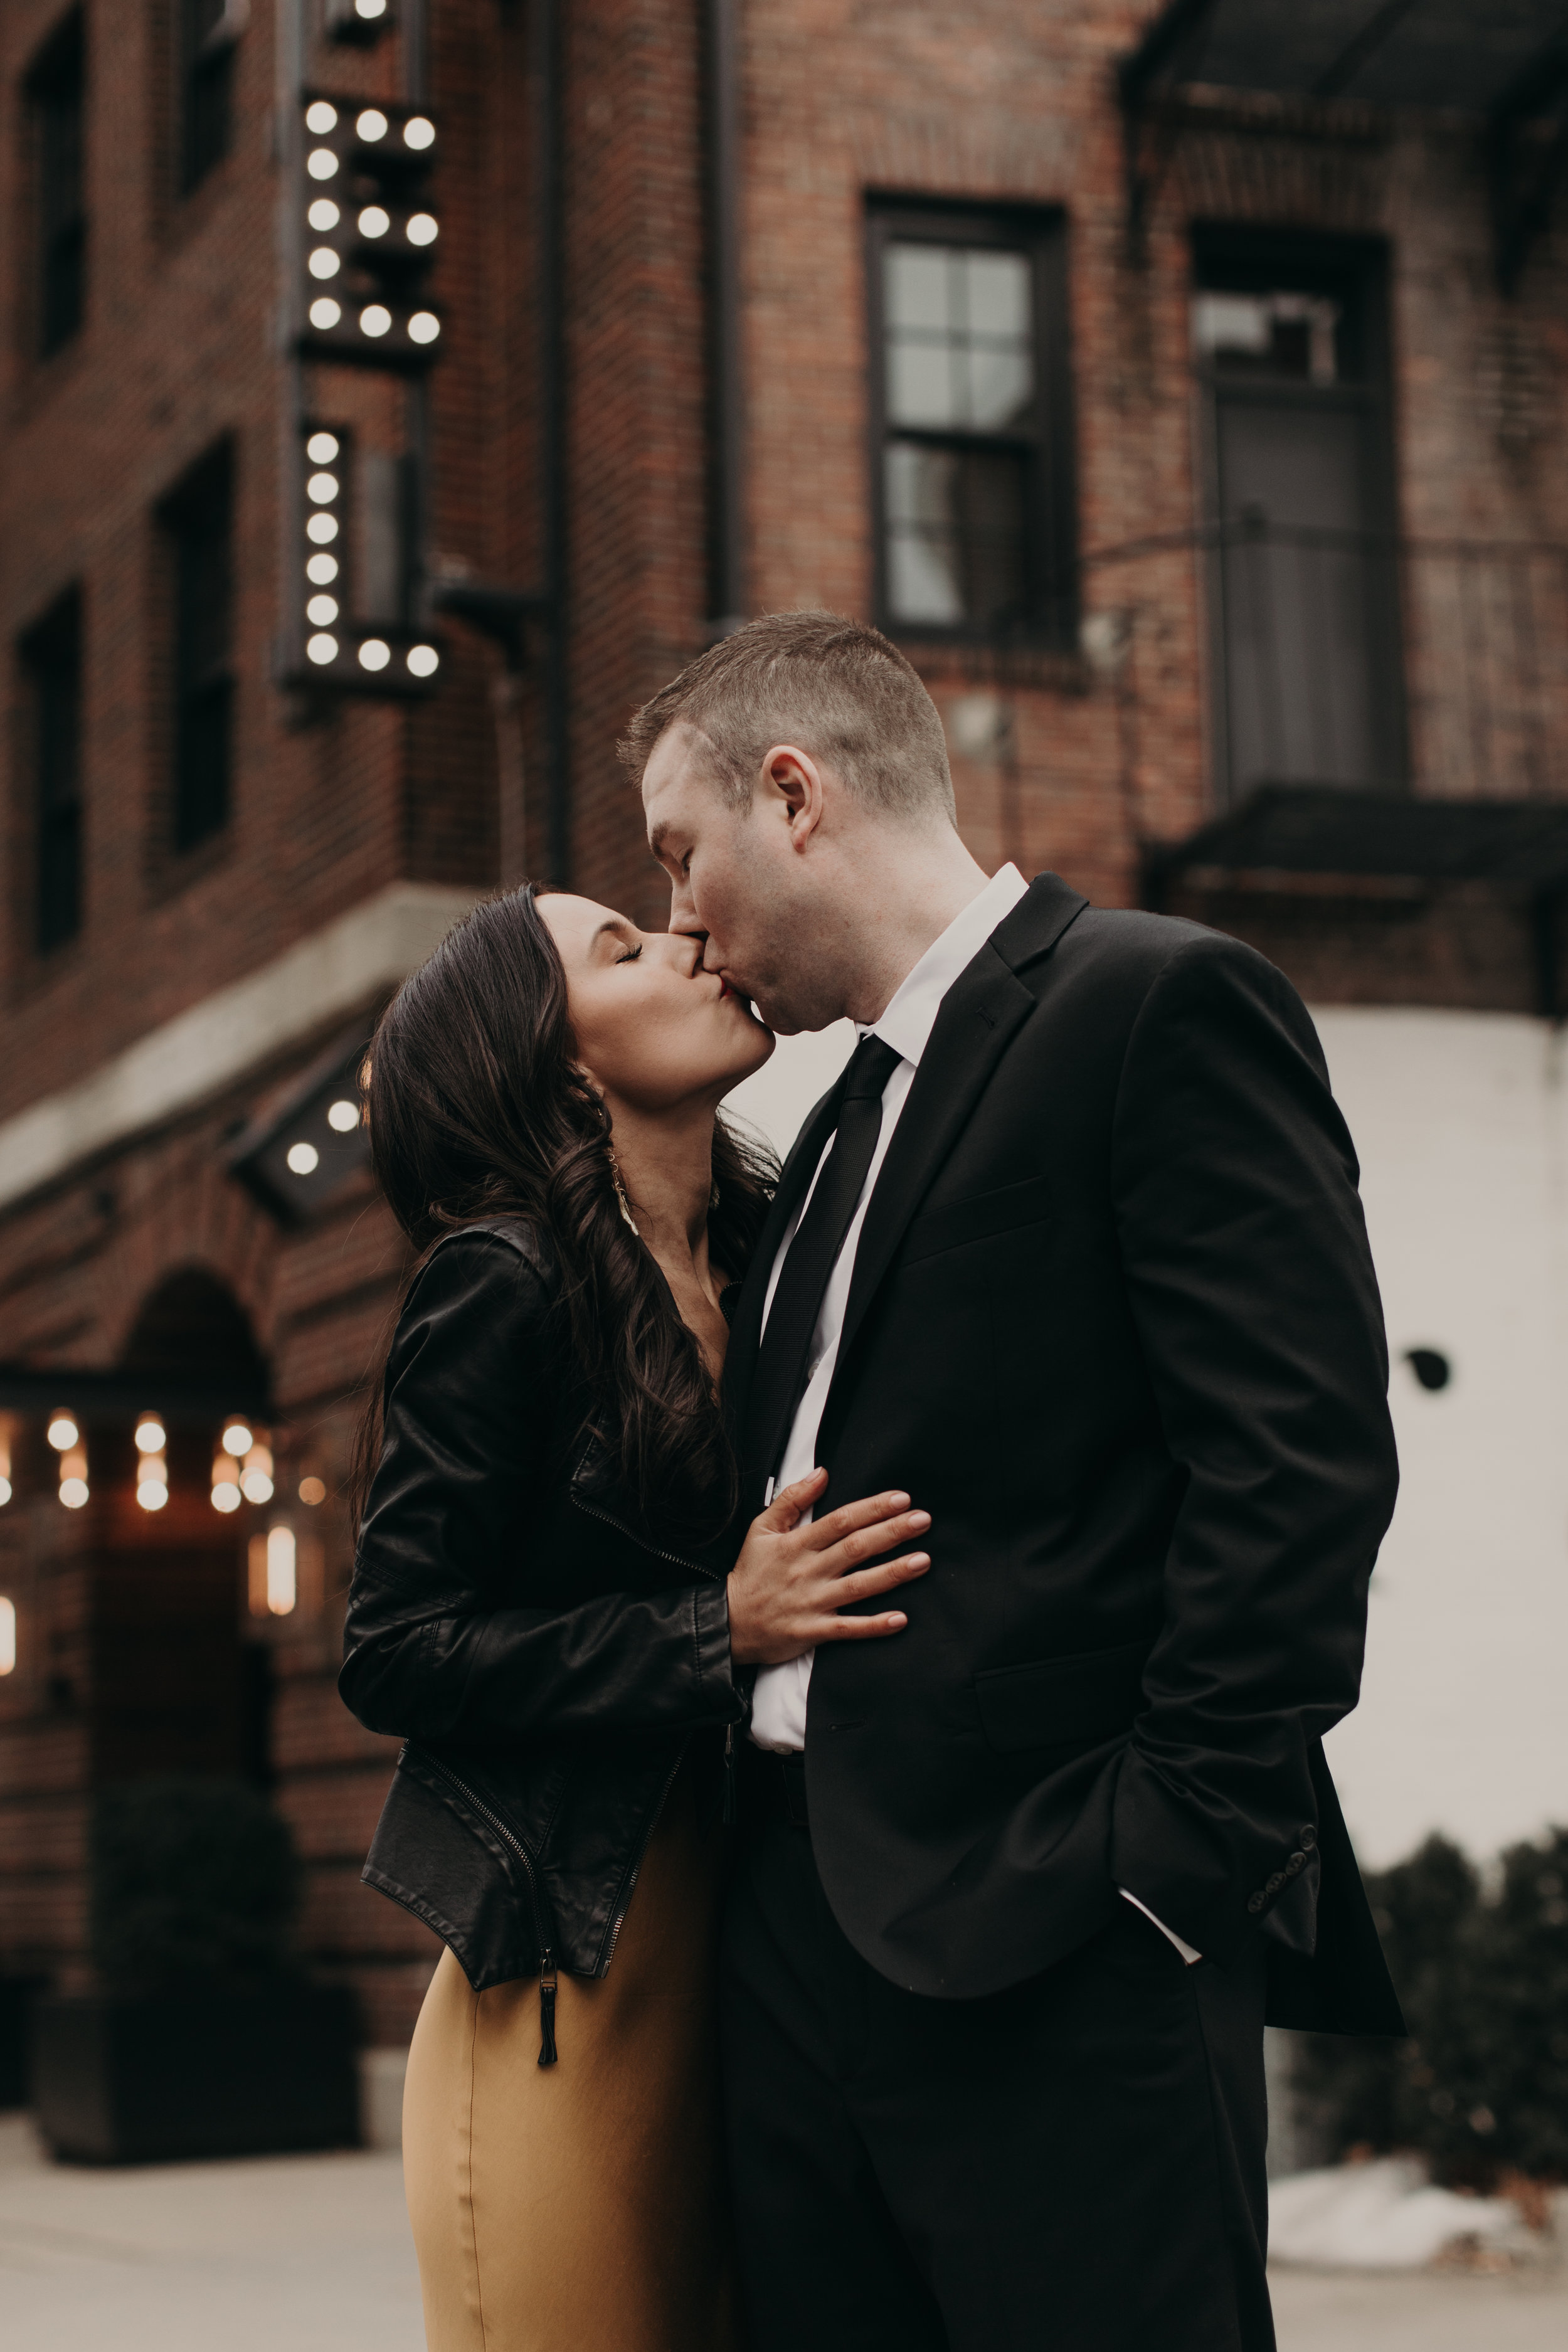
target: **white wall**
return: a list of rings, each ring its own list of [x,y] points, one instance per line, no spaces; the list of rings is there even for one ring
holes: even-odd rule
[[[1363,1194],[1394,1360],[1391,1393],[1404,1471],[1399,1507],[1373,1580],[1363,1706],[1330,1739],[1330,1753],[1359,1850],[1373,1867],[1403,1856],[1432,1828],[1442,1828],[1479,1856],[1568,1814],[1568,1052],[1548,1025],[1519,1017],[1412,1009],[1330,1008],[1316,1013],[1334,1084],[1362,1157]],[[730,1099],[783,1150],[852,1049],[847,1022],[818,1036],[782,1040],[773,1059]],[[1441,1349],[1454,1369],[1447,1390],[1424,1391],[1402,1355],[1420,1345]]]

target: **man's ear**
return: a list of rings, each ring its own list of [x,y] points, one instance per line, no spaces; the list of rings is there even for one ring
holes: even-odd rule
[[[791,846],[804,852],[822,823],[825,812],[824,775],[813,758],[796,746],[778,745],[768,751],[762,764],[761,781],[763,795],[787,821],[791,835]]]

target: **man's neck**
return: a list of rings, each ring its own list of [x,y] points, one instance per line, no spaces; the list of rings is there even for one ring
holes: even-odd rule
[[[856,957],[846,992],[845,1013],[861,1026],[874,1024],[930,947],[986,886],[989,877],[951,826],[938,834],[900,837],[897,849],[868,861],[865,891],[859,898],[856,917]]]

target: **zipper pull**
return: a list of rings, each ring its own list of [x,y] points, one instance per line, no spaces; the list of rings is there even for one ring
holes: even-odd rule
[[[555,2037],[555,2014],[557,1986],[556,1969],[552,1955],[547,1948],[542,1955],[540,1976],[542,2044],[537,2063],[542,2067],[556,2064],[558,2056]]]
[[[733,1826],[738,1819],[738,1798],[734,1748],[734,1727],[732,1724],[726,1727],[723,1764],[724,1776],[721,1811],[721,1822],[724,1826]]]

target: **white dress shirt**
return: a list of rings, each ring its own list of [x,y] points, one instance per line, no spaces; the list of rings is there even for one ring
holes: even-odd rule
[[[863,1189],[825,1290],[812,1339],[807,1382],[791,1424],[775,1484],[781,1489],[806,1476],[815,1465],[817,1436],[835,1369],[858,1245],[867,1210],[945,995],[1028,888],[1015,865],[1003,866],[921,956],[874,1024],[858,1027],[858,1037],[875,1034],[901,1055],[883,1088],[881,1126]],[[808,1650],[794,1659],[759,1671],[753,1693],[751,1737],[759,1747],[778,1753],[798,1752],[805,1748],[808,1691],[815,1652]],[[835,1140],[831,1135],[779,1248],[772,1268],[762,1328],[765,1329],[784,1261]],[[1143,1911],[1191,1964],[1198,1956],[1130,1894],[1126,1898]]]

